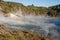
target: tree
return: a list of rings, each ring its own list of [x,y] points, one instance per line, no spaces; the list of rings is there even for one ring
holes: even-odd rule
[[[31,5],[34,7],[34,4]]]

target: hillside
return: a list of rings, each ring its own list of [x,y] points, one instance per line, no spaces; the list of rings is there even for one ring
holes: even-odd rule
[[[57,5],[53,6],[46,8],[48,7],[42,7],[34,6],[33,4],[31,5],[25,6],[21,3],[11,2],[6,2],[1,0],[0,3],[0,9],[1,7],[0,11],[1,10],[1,8],[4,13],[8,13],[13,12],[11,13],[19,11],[23,12],[22,13],[22,15],[41,15],[53,17],[59,17],[60,15],[60,5]],[[17,14],[18,14],[18,13],[17,12]]]
[[[52,16],[60,16],[60,4],[58,5],[54,5],[56,6],[47,7],[49,8],[49,12],[51,15]]]

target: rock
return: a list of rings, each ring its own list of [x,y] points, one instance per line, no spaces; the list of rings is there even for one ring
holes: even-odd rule
[[[12,29],[12,30],[8,28],[4,25],[1,24],[0,27],[0,40],[54,40],[52,38],[44,37],[41,36],[37,34],[26,30],[24,32],[24,30]]]

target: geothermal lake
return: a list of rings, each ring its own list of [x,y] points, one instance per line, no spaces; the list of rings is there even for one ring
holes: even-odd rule
[[[16,18],[11,18],[1,17],[0,19],[0,23],[6,24],[8,27],[14,29],[12,28],[23,30],[29,30],[33,32],[38,32],[36,33],[40,34],[44,36],[48,36],[56,39],[57,40],[59,40],[60,38],[60,19],[56,18],[43,17],[39,16],[26,16],[22,17]]]

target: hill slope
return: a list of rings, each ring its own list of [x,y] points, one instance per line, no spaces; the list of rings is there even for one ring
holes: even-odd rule
[[[23,4],[14,2],[6,2],[1,0],[0,3],[0,10],[3,9],[1,10],[5,13],[13,12],[11,13],[19,11],[23,14],[21,15],[41,15],[53,17],[59,17],[60,15],[60,11],[59,13],[60,9],[60,5],[59,7],[60,3],[59,5],[52,6],[47,8],[48,7],[42,7],[34,6],[33,4],[28,6],[24,6]],[[17,12],[17,14],[18,14],[18,13]]]

